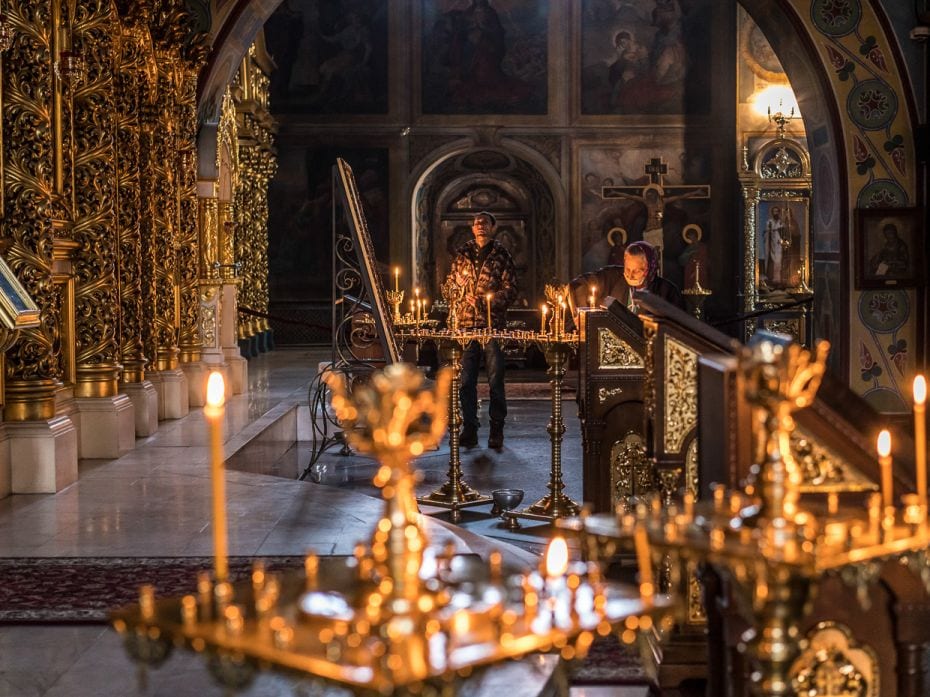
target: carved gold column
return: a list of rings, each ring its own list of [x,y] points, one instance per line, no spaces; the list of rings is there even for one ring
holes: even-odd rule
[[[257,242],[255,208],[253,207],[256,176],[255,165],[256,158],[254,145],[240,145],[240,174],[234,202],[235,216],[234,256],[240,265],[239,274],[241,281],[239,292],[239,304],[253,310],[255,299],[255,285],[254,250],[251,245]],[[240,314],[238,322],[238,336],[240,340],[250,340],[257,332],[254,316]]]
[[[178,94],[177,120],[179,153],[178,162],[179,179],[178,194],[179,220],[178,253],[178,266],[180,290],[180,355],[182,363],[193,363],[201,360],[203,342],[200,319],[200,280],[203,276],[200,255],[200,237],[198,229],[198,219],[196,141],[197,118],[196,107],[197,67],[198,63],[187,63],[181,77]]]
[[[4,13],[15,37],[13,44],[3,56],[3,109],[4,210],[0,229],[6,246],[5,257],[11,268],[41,310],[40,327],[24,330],[6,356],[6,391],[4,403],[4,420],[9,421],[47,420],[55,415],[55,393],[61,373],[61,350],[59,329],[60,299],[52,277],[54,232],[49,220],[60,155],[56,157],[51,94],[55,91],[51,62],[53,25],[50,5],[37,9],[31,0],[6,0]]]
[[[268,109],[269,79],[265,71],[271,68],[263,63],[264,58],[253,45],[241,64],[236,86],[240,152],[240,183],[236,190],[236,257],[240,265],[241,288],[239,296],[242,305],[267,315],[268,305],[268,238],[267,229],[268,209],[267,186],[276,169],[276,157],[273,144],[274,122]],[[252,350],[268,350],[270,341],[270,326],[266,318],[243,314],[240,318],[239,339],[249,339]]]
[[[152,164],[154,175],[152,203],[150,209],[154,223],[155,263],[154,275],[155,295],[154,319],[155,357],[157,371],[177,370],[179,357],[178,336],[178,306],[179,302],[178,269],[178,174],[175,167],[175,137],[176,129],[173,99],[176,66],[179,58],[176,50],[158,51],[158,74],[157,124],[152,136]]]
[[[154,64],[154,56],[146,50],[151,41],[147,25],[147,16],[128,18],[122,30],[120,45],[121,51],[120,64],[116,77],[116,148],[118,255],[118,282],[120,305],[119,341],[121,362],[123,366],[122,381],[130,384],[142,383],[145,379],[145,369],[149,361],[144,349],[143,279],[142,244],[143,204],[140,194],[142,189],[142,169],[146,160],[142,153],[142,115],[145,98],[143,91],[147,86],[144,73]]]
[[[117,179],[115,141],[113,65],[119,29],[114,10],[109,0],[79,0],[73,32],[81,37],[87,78],[73,89],[74,150],[73,177],[74,222],[72,236],[79,245],[74,264],[76,324],[76,397],[111,397],[117,394],[118,360],[117,325],[118,321],[116,211]]]

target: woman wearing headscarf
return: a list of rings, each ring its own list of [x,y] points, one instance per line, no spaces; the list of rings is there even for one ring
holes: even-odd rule
[[[658,275],[658,253],[652,245],[642,241],[638,241],[628,245],[624,252],[622,266],[612,265],[603,267],[597,271],[580,275],[571,281],[571,300],[574,304],[572,311],[581,306],[587,306],[592,287],[597,298],[601,299],[610,296],[622,302],[632,311],[637,311],[633,291],[650,292],[684,310],[685,304],[682,295],[675,284]]]

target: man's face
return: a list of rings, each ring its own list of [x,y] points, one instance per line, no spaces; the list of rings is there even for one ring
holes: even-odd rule
[[[642,286],[645,280],[648,266],[646,257],[643,255],[632,255],[626,252],[624,255],[624,277],[629,286],[635,288]]]
[[[772,207],[771,212],[771,217],[777,221],[780,217],[780,207],[774,206],[776,207]]]
[[[491,234],[493,231],[493,226],[490,219],[486,216],[480,215],[473,218],[472,231],[475,239],[479,246],[483,246],[491,240]]]

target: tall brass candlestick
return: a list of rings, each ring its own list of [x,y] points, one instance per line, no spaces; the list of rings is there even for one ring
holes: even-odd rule
[[[890,432],[886,430],[882,430],[879,435],[877,441],[877,449],[879,456],[879,461],[881,474],[882,504],[885,509],[893,506],[892,458],[890,454],[891,450],[891,439]]]
[[[916,481],[918,502],[926,513],[927,499],[927,455],[926,432],[926,396],[927,390],[926,381],[923,375],[918,375],[913,381],[915,432],[916,458]]]
[[[228,557],[227,524],[225,504],[225,480],[223,450],[224,384],[221,373],[214,371],[208,377],[206,404],[204,414],[209,427],[212,494],[213,540],[215,561],[215,575],[217,583],[228,581]]]

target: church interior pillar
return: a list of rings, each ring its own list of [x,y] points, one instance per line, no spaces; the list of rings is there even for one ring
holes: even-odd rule
[[[129,397],[134,409],[136,437],[146,437],[156,433],[158,426],[158,397],[153,384],[146,377],[146,368],[149,362],[144,346],[142,226],[143,212],[141,193],[142,178],[140,168],[145,160],[141,150],[143,141],[141,115],[150,85],[145,78],[147,66],[154,64],[146,3],[134,3],[131,14],[122,18],[119,67],[114,77],[116,105],[116,199],[118,242],[119,343],[122,368],[120,391]]]
[[[2,79],[3,159],[4,165],[2,235],[6,261],[41,310],[40,326],[24,330],[6,356],[4,418],[11,465],[10,488],[13,493],[52,493],[77,480],[77,443],[75,426],[68,416],[56,417],[56,401],[62,377],[61,299],[53,270],[56,232],[67,230],[68,212],[63,199],[63,117],[60,99],[62,81],[54,76],[52,60],[61,37],[52,29],[58,25],[60,4],[53,3],[51,16],[36,14],[30,0],[10,0],[3,9],[16,39],[5,55]],[[57,95],[50,105],[44,99],[51,94]]]
[[[133,404],[127,396],[118,393],[119,353],[118,335],[119,303],[117,288],[118,260],[117,215],[117,179],[114,119],[115,104],[114,85],[110,68],[116,57],[119,23],[113,6],[96,0],[81,0],[75,7],[75,16],[62,31],[81,36],[85,68],[83,81],[75,75],[67,85],[67,102],[71,110],[73,160],[69,169],[73,211],[72,239],[78,244],[73,263],[75,281],[75,334],[76,370],[74,392],[79,434],[79,458],[116,458],[135,446],[135,422]]]

